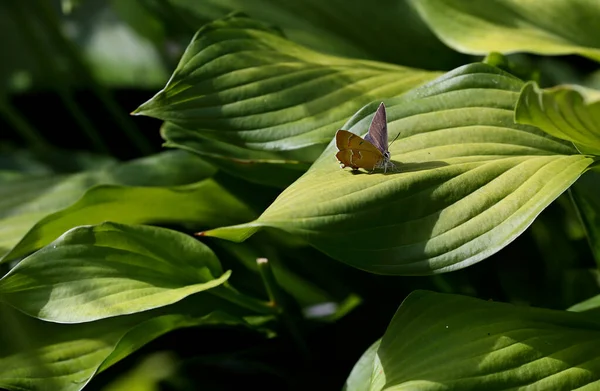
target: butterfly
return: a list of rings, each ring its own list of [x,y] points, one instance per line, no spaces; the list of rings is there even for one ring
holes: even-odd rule
[[[341,129],[336,132],[336,144],[339,151],[336,156],[341,164],[341,168],[350,167],[355,171],[362,168],[370,172],[382,168],[386,173],[388,168],[394,170],[395,166],[390,160],[390,153],[388,149],[388,137],[386,111],[383,101],[379,106],[370,125],[368,132],[364,139],[346,130]]]

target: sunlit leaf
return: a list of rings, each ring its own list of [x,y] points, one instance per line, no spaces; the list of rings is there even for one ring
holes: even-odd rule
[[[468,390],[501,389],[551,389],[555,390],[596,389],[600,383],[600,362],[597,358],[597,351],[600,346],[600,322],[591,317],[566,311],[554,311],[485,301],[462,296],[415,291],[403,302],[384,335],[373,361],[370,387],[360,389],[373,391],[388,390],[429,390],[452,389]],[[368,350],[365,359],[373,352]],[[358,364],[365,365],[362,359]]]
[[[600,16],[600,3],[594,0],[530,0],[526,1],[512,0],[469,1],[459,0],[409,0],[437,36],[449,46],[463,53],[484,55],[492,51],[505,53],[528,52],[544,55],[577,54],[600,61],[600,25],[595,22]]]
[[[386,101],[390,138],[399,137],[389,148],[398,170],[385,175],[381,172],[369,175],[340,169],[335,157],[336,147],[332,143],[306,174],[285,190],[258,219],[247,224],[206,231],[204,235],[242,241],[262,227],[275,227],[303,237],[311,244],[335,259],[375,273],[410,275],[445,272],[465,267],[484,259],[504,247],[526,229],[540,212],[574,182],[594,160],[579,154],[572,146],[533,127],[514,124],[512,112],[523,82],[498,69],[484,64],[472,64],[461,68],[397,98]],[[365,134],[378,101],[357,114],[346,126],[355,134]]]
[[[219,261],[210,249],[190,236],[178,232],[156,227],[105,223],[95,226],[86,226],[73,229],[43,249],[26,258],[0,280],[0,300],[17,308],[31,316],[60,323],[78,323],[144,311],[174,303],[192,294],[212,288],[221,284],[229,277],[229,272],[223,273]]]
[[[560,86],[543,90],[539,89],[535,83],[529,83],[524,86],[515,109],[515,119],[518,123],[536,126],[556,137],[573,142],[582,153],[600,155],[600,91],[584,88],[580,86]]]
[[[139,107],[134,113],[159,118],[200,134],[204,138],[209,138],[252,150],[275,152],[284,163],[291,160],[306,163],[312,162],[322,151],[339,127],[358,109],[372,100],[396,96],[435,77],[437,73],[397,66],[389,64],[331,56],[315,52],[285,39],[278,31],[259,22],[241,16],[232,16],[205,26],[195,35],[166,86],[150,100]]]

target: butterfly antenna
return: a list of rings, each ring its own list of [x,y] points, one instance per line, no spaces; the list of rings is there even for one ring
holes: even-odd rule
[[[399,136],[400,136],[401,132],[399,132],[395,138],[394,137],[393,141],[388,145],[388,150],[390,145],[391,146],[392,145],[394,141],[396,141]]]

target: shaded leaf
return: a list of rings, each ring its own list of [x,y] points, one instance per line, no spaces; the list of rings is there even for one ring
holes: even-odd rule
[[[81,219],[81,215],[72,217],[60,212],[79,201],[75,209],[85,206],[98,205],[99,196],[111,191],[131,195],[144,189],[135,190],[113,187],[102,189],[90,189],[91,194],[86,195],[87,190],[99,184],[134,186],[155,186],[148,193],[148,199],[160,197],[164,199],[176,197],[181,200],[187,198],[185,193],[178,194],[173,190],[158,188],[162,186],[174,186],[195,182],[215,174],[215,169],[196,156],[182,151],[170,151],[156,155],[119,164],[106,165],[99,169],[68,175],[57,176],[37,175],[20,176],[9,181],[4,181],[0,189],[0,224],[3,228],[0,232],[0,256],[4,256],[43,218],[54,221],[58,217],[65,216],[65,220],[61,220],[57,231],[49,232],[50,236],[40,233],[41,228],[38,224],[36,232],[30,234],[26,245],[13,254],[22,255],[50,242],[67,229],[77,225],[97,222],[98,216],[89,215],[89,220]],[[146,210],[147,217],[132,222],[151,221],[153,210]],[[162,205],[163,209],[169,209],[170,205]],[[31,248],[32,241],[37,243]],[[58,215],[50,216],[58,211]]]
[[[600,173],[594,170],[590,170],[577,181],[571,190],[571,196],[586,233],[587,239],[597,264],[600,265],[600,200],[598,200],[598,194],[600,194]]]
[[[539,89],[535,83],[527,83],[523,88],[515,109],[515,121],[522,124],[537,126],[553,136],[573,142],[581,153],[600,155],[600,91],[589,89],[579,86],[560,86],[543,90]]]
[[[233,11],[241,11],[254,18],[277,26],[293,41],[319,51],[347,57],[371,59],[430,69],[450,69],[464,62],[463,57],[445,46],[436,38],[406,1],[386,0],[379,0],[376,4],[363,1],[330,0],[326,2],[315,0],[288,0],[284,2],[277,0],[205,0],[200,2],[193,0],[169,0],[164,2],[144,1],[162,17],[168,13],[178,16],[170,23],[195,28],[202,24],[225,16]]]
[[[210,249],[190,236],[162,228],[146,226],[131,226],[113,223],[104,223],[99,225],[80,227],[69,231],[48,246],[22,261],[0,280],[0,300],[13,306],[33,317],[60,323],[79,323],[143,311],[175,303],[189,295],[220,285],[229,277],[229,272],[223,273],[219,261]]]
[[[432,82],[387,102],[390,139],[401,135],[389,148],[398,171],[369,175],[340,169],[335,158],[336,146],[331,144],[305,175],[285,190],[255,222],[207,231],[204,235],[242,241],[262,227],[275,227],[303,237],[311,244],[333,258],[374,273],[412,275],[444,272],[462,268],[484,259],[504,247],[527,228],[539,213],[574,182],[594,160],[580,154],[567,143],[551,137],[535,128],[513,123],[513,109],[523,82],[498,69],[484,64],[473,64],[459,68]],[[378,102],[356,114],[346,126],[355,134],[365,134]]]
[[[174,147],[190,151],[198,154],[210,161],[215,166],[231,175],[256,183],[283,188],[292,183],[307,170],[310,164],[299,160],[284,160],[278,152],[255,150],[202,137],[199,132],[191,131],[168,122],[161,127],[161,134],[167,141],[164,145],[168,147]]]
[[[113,365],[155,338],[177,328],[216,324],[233,325],[249,325],[240,317],[253,314],[241,309],[211,295],[200,293],[177,304],[128,316],[120,316],[88,323],[76,324],[64,324],[50,323],[28,317],[8,306],[0,303],[0,313],[5,324],[0,333],[0,387],[10,390],[73,391],[82,389],[93,376]]]
[[[149,101],[141,105],[134,113],[158,118],[199,133],[203,137],[225,142],[247,149],[276,152],[280,160],[291,160],[306,163],[313,162],[346,119],[359,108],[372,100],[398,95],[435,77],[436,73],[381,63],[324,55],[298,45],[286,39],[277,31],[259,22],[241,16],[233,16],[212,23],[199,30],[188,47],[167,85]]]
[[[3,259],[8,260],[24,256],[46,245],[69,229],[82,225],[98,224],[105,221],[112,221],[129,224],[146,223],[172,223],[179,224],[190,223],[196,226],[219,226],[238,223],[257,216],[237,198],[212,179],[206,179],[194,184],[175,187],[129,187],[109,185],[99,185],[87,191],[81,199],[71,206],[49,215],[37,222],[18,243]]]
[[[374,361],[370,387],[364,389],[373,391],[414,389],[425,390],[453,389],[470,390],[493,389],[551,389],[555,390],[596,389],[600,383],[600,362],[597,358],[600,333],[600,322],[591,317],[575,313],[517,306],[480,300],[462,296],[416,291],[407,297],[398,310],[381,341]]]
[[[409,0],[436,35],[449,46],[463,53],[484,55],[492,51],[504,53],[527,52],[544,55],[578,54],[600,61],[600,25],[595,22],[600,16],[600,3],[593,0],[558,0],[549,2],[545,0],[530,0],[525,2],[517,0],[493,0],[484,2],[457,0]]]

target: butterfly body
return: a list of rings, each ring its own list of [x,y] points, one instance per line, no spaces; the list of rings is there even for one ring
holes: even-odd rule
[[[381,103],[372,121],[367,134],[364,139],[346,130],[339,129],[336,134],[336,144],[339,151],[336,155],[341,164],[341,168],[350,167],[354,170],[362,168],[371,172],[377,169],[382,168],[386,172],[388,168],[394,168],[393,164],[390,160],[390,155],[387,143],[387,121],[384,103]]]

